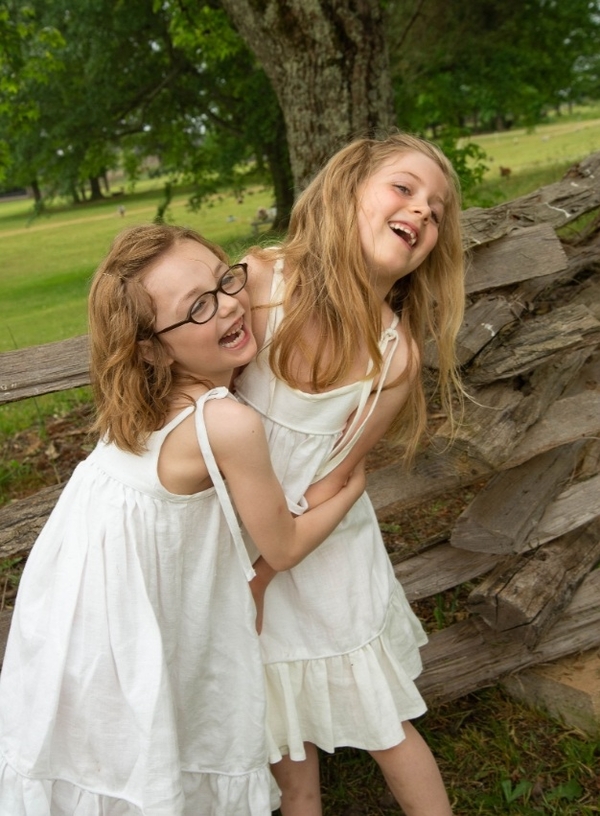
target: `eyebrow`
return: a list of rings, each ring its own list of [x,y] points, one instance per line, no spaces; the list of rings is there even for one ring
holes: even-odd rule
[[[179,298],[176,304],[176,308],[178,309],[195,297],[199,297],[208,290],[200,290],[199,287],[194,287]],[[224,271],[226,271],[228,267],[224,261],[220,261],[216,270],[211,270],[216,282]],[[189,260],[195,261],[198,259],[189,258],[185,260]],[[197,261],[200,263],[206,263],[203,261]]]
[[[400,172],[410,176],[418,182],[423,183],[423,179],[414,173],[408,170],[401,170]],[[445,207],[446,203],[446,199],[445,199],[438,194],[434,194],[434,196],[432,196],[432,200],[438,201],[441,205]]]

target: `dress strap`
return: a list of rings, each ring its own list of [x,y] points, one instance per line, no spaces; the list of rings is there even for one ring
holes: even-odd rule
[[[245,545],[242,536],[238,520],[222,476],[215,460],[209,441],[204,418],[204,407],[207,400],[224,398],[232,396],[226,387],[218,387],[207,392],[196,403],[195,419],[198,442],[208,471],[214,486],[224,515],[230,530],[246,578],[249,582],[256,574],[253,568]]]
[[[393,357],[399,343],[399,335],[397,328],[399,321],[398,315],[394,315],[394,319],[389,327],[384,330],[380,340],[379,347],[384,358],[384,364],[379,379],[378,385],[367,413],[363,417],[363,412],[372,393],[371,388],[373,380],[365,380],[361,393],[359,402],[352,421],[346,431],[341,446],[335,448],[331,456],[323,465],[318,474],[318,478],[322,478],[330,472],[345,459],[360,437],[362,431],[374,410],[386,380]],[[387,348],[391,342],[391,348]]]
[[[270,305],[264,344],[263,349],[267,346],[271,339],[278,324],[282,318],[282,302],[285,285],[283,274],[284,264],[283,258],[278,258],[273,265],[273,275],[270,293]]]

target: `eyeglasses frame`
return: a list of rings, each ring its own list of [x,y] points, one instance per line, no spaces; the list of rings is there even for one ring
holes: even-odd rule
[[[156,337],[188,323],[193,323],[197,325],[202,325],[210,321],[218,311],[218,294],[222,293],[229,296],[234,296],[243,290],[247,284],[248,276],[248,263],[236,263],[229,267],[220,277],[216,288],[202,293],[196,298],[190,307],[187,317],[183,320],[169,326],[152,334]],[[194,319],[191,313],[198,300],[206,295],[210,295],[214,296],[214,302],[215,306],[214,310],[208,318],[200,321]],[[232,270],[238,268],[244,269],[244,280],[240,287],[234,292],[226,292],[222,287],[222,281]]]

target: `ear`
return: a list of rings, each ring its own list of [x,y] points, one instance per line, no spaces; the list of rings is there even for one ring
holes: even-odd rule
[[[144,361],[152,364],[156,364],[156,349],[155,342],[153,339],[137,340],[138,347],[141,355]],[[164,360],[160,360],[166,365],[169,366],[174,362],[174,358],[167,354],[167,350],[165,345],[161,343],[164,355]]]

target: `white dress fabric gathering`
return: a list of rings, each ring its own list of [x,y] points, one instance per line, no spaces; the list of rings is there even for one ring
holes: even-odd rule
[[[226,389],[217,387],[150,437],[147,451],[138,456],[101,442],[75,471],[33,549],[22,578],[0,680],[0,816],[266,816],[278,804],[267,762],[265,682],[255,624],[255,610],[248,583],[254,574],[231,503],[211,451],[203,418],[205,400],[231,397]],[[156,467],[165,436],[194,410],[198,438],[214,487],[193,495],[172,495],[161,485]]]
[[[266,591],[261,647],[266,670],[271,762],[277,762],[287,753],[294,760],[305,759],[304,741],[312,742],[329,753],[342,745],[377,751],[395,746],[405,738],[401,722],[420,716],[427,708],[414,682],[422,669],[419,648],[428,640],[393,572],[371,502],[365,492],[329,538],[295,568],[276,575]],[[373,388],[373,378],[317,394],[302,392],[275,378],[268,364],[268,343],[282,317],[282,264],[275,267],[267,336],[262,352],[244,370],[235,382],[236,396],[262,414],[275,471],[283,486],[291,510],[298,514],[306,505],[302,498],[309,485],[328,473],[349,451],[365,425],[361,415]],[[398,340],[397,320],[383,333],[380,347],[387,367]],[[338,450],[337,445],[353,412],[356,416]]]

